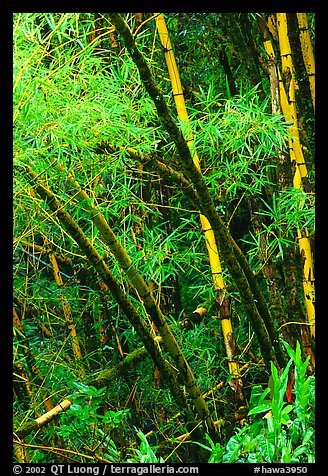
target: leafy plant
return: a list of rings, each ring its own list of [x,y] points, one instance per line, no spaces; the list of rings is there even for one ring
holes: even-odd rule
[[[78,447],[81,440],[88,441],[87,449],[93,453],[102,452],[103,456],[113,462],[119,462],[121,457],[121,452],[114,440],[115,431],[123,426],[129,414],[129,409],[116,411],[109,410],[103,415],[101,411],[106,390],[105,388],[96,389],[75,381],[74,385],[79,391],[71,396],[73,402],[71,406],[63,416],[57,435],[65,438],[69,443],[72,448]]]
[[[132,457],[127,459],[126,463],[165,463],[164,459],[161,457],[158,458],[155,453],[156,450],[150,445],[146,437],[142,431],[136,429],[136,433],[140,440],[140,444],[139,449],[134,449],[135,455]]]
[[[278,463],[312,463],[315,459],[314,424],[314,376],[305,377],[309,360],[309,356],[302,362],[300,345],[297,341],[295,352],[288,343],[284,343],[290,359],[280,376],[274,364],[271,365],[271,374],[272,384],[264,390],[259,384],[252,388],[250,400],[250,411],[248,412],[251,422],[244,425],[235,435],[231,437],[224,449],[210,440],[211,448],[207,447],[211,452],[209,462],[244,462],[253,463],[257,462]],[[293,365],[294,367],[294,385],[293,394],[295,399],[293,403],[286,403],[285,399],[288,382],[288,376]]]

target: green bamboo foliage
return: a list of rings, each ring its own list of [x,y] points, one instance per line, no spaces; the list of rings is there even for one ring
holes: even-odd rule
[[[176,146],[182,167],[186,172],[198,195],[200,212],[207,217],[213,229],[219,248],[220,254],[234,279],[240,295],[246,313],[258,338],[261,352],[268,370],[270,369],[270,362],[273,361],[278,364],[273,346],[272,339],[256,304],[258,297],[254,295],[244,271],[240,264],[241,260],[236,258],[235,251],[229,231],[223,222],[217,211],[201,174],[194,163],[187,143],[181,131],[172,118],[162,93],[155,83],[146,61],[136,46],[132,34],[124,21],[119,14],[111,13],[110,17],[112,22],[122,36],[129,53],[138,68],[141,79],[156,108],[159,118]],[[249,267],[245,259],[244,267]],[[250,269],[248,276],[253,274]],[[266,314],[270,315],[268,309]]]
[[[18,13],[13,16],[14,64],[14,234],[13,238],[14,334],[14,462],[130,463],[309,462],[314,462],[314,349],[302,291],[302,279],[314,280],[304,251],[298,260],[298,240],[314,242],[314,195],[311,187],[315,172],[313,161],[314,68],[309,50],[315,34],[315,14],[277,14],[173,13],[166,14],[106,13]],[[302,341],[302,354],[313,364],[292,376],[287,358]],[[272,409],[278,398],[284,403],[277,418]],[[291,129],[297,111],[299,140]],[[243,379],[245,401],[241,395],[236,376]],[[297,409],[302,398],[306,403],[303,417]],[[308,230],[308,236],[296,236],[296,230]],[[298,373],[304,374],[304,387],[297,381]],[[302,175],[304,158],[310,176]],[[281,386],[273,389],[271,376]],[[292,55],[294,70],[286,62]],[[265,420],[259,413],[266,406]],[[260,393],[259,384],[269,388]]]

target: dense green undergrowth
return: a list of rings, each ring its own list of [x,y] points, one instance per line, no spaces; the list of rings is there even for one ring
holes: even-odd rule
[[[207,434],[201,441],[196,438],[184,443],[193,454],[210,463],[313,463],[315,459],[315,377],[306,375],[308,360],[302,361],[299,342],[295,351],[286,342],[285,345],[290,359],[285,369],[279,374],[273,363],[269,386],[254,385],[250,395],[248,416],[230,438],[225,438],[222,431],[220,442],[214,442]],[[48,431],[56,440],[63,438],[68,441],[72,454],[86,462],[95,461],[130,463],[171,463],[180,461],[181,443],[173,439],[170,446],[163,436],[176,431],[175,420],[165,422],[157,420],[157,426],[152,425],[151,418],[144,413],[145,422],[142,430],[133,425],[133,418],[130,409],[120,410],[108,410],[103,414],[104,403],[108,403],[109,393],[107,388],[97,388],[77,382],[71,382],[72,393],[66,396],[72,401],[72,405],[66,412],[61,414],[59,421]],[[33,463],[47,462],[42,448],[33,452]],[[170,403],[156,390],[153,397],[157,405],[162,397],[162,409]],[[201,454],[197,451],[198,446],[203,450]],[[94,452],[94,460],[90,455]],[[52,453],[50,461],[54,461]]]
[[[51,399],[54,406],[67,397],[73,404],[48,425],[28,435],[21,443],[32,463],[69,462],[187,462],[271,462],[298,463],[314,462],[314,375],[309,356],[305,358],[300,329],[305,322],[301,262],[297,254],[296,229],[307,229],[310,237],[314,236],[314,193],[294,188],[291,182],[283,182],[290,129],[282,114],[272,114],[268,78],[263,72],[252,81],[231,39],[227,38],[229,60],[235,68],[235,91],[229,90],[226,75],[215,56],[209,61],[209,51],[216,51],[218,38],[208,34],[214,24],[222,39],[235,14],[191,14],[190,42],[184,34],[188,14],[169,14],[167,19],[181,66],[182,80],[191,79],[187,108],[204,179],[218,212],[248,261],[271,309],[277,309],[263,272],[268,263],[275,269],[280,307],[272,320],[286,351],[288,366],[280,371],[272,364],[270,376],[265,368],[257,338],[245,312],[235,284],[221,256],[236,348],[236,359],[241,370],[245,403],[240,405],[233,390],[221,324],[216,307],[186,329],[181,324],[202,302],[213,302],[216,297],[204,236],[201,232],[199,211],[184,190],[152,168],[154,160],[161,160],[188,179],[188,171],[182,169],[173,141],[160,123],[153,104],[145,90],[136,67],[122,45],[114,46],[109,36],[110,24],[105,14],[33,13],[14,15],[14,242],[13,265],[14,307],[17,314],[14,331],[14,426],[15,430],[45,413],[44,402]],[[75,241],[22,173],[28,164],[44,186],[51,190],[90,240],[140,314],[149,332],[155,336],[155,330],[135,289],[127,279],[69,181],[71,174],[90,197],[88,201],[103,215],[150,288],[197,379],[219,432],[216,442],[196,424],[182,420],[178,406],[148,355],[105,387],[87,385],[103,371],[114,368],[143,343],[115,300],[101,285],[100,279]],[[175,119],[176,114],[167,73],[152,21],[148,21],[135,37]],[[69,306],[82,356],[77,358],[65,312]],[[62,284],[56,282],[51,252],[56,257]],[[128,148],[148,156],[147,163],[138,162]],[[137,29],[133,13],[126,16],[131,29]],[[306,159],[310,164],[313,151],[304,147]],[[256,15],[242,19],[251,21],[256,32]],[[102,151],[106,145],[116,147],[110,154]],[[309,179],[314,183],[314,169],[309,166]],[[186,126],[176,121],[187,135]]]

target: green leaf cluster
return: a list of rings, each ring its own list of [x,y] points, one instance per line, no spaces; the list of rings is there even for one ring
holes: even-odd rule
[[[228,442],[225,448],[215,445],[212,441],[210,462],[265,463],[313,463],[315,459],[314,416],[314,377],[310,376],[306,377],[306,370],[309,362],[309,358],[302,362],[300,346],[298,341],[294,351],[288,343],[283,342],[290,358],[289,362],[280,375],[275,365],[271,363],[271,382],[267,388],[263,390],[262,386],[256,384],[252,389],[249,404],[250,408],[248,415],[250,422],[245,424]],[[290,372],[293,366],[293,376],[295,380],[293,391],[293,403],[286,403],[286,394]]]

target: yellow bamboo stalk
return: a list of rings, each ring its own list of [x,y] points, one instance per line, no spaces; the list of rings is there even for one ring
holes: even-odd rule
[[[59,414],[60,412],[65,411],[70,408],[71,404],[71,400],[65,399],[51,410],[37,418],[35,421],[38,425],[40,427],[44,426],[44,425],[53,420],[55,416]]]
[[[286,87],[285,89],[292,112],[296,118],[295,86],[296,85],[294,65],[293,64],[287,26],[287,17],[286,13],[276,13],[277,23],[277,28],[279,44],[281,60],[282,69],[282,73],[285,78]]]
[[[289,68],[292,73],[292,77],[290,82],[289,91],[283,92],[283,83],[280,82],[283,97],[282,108],[287,120],[291,120],[293,125],[291,129],[293,137],[292,139],[291,158],[297,165],[293,179],[293,185],[295,188],[304,189],[304,179],[307,179],[308,175],[299,137],[295,96],[294,68],[292,59],[287,27],[287,18],[285,13],[283,14],[277,14],[277,25],[282,63],[282,68]],[[314,279],[314,269],[308,230],[297,230],[298,242],[302,261],[303,279],[303,288],[308,321],[311,325],[310,330],[312,336],[315,337]],[[289,108],[288,107],[287,102],[289,102]],[[289,97],[289,101],[288,100],[287,93]]]
[[[186,107],[181,83],[177,65],[163,14],[155,13],[157,27],[160,39],[164,49],[164,53],[171,82],[173,95],[179,119],[187,124],[189,123],[188,113]],[[206,241],[206,245],[209,257],[213,279],[214,291],[220,291],[225,292],[225,285],[222,273],[222,269],[218,250],[213,230],[208,220],[204,215],[200,214],[200,219],[202,228]],[[198,156],[196,151],[193,146],[194,142],[193,136],[190,130],[187,139],[187,143],[193,154],[193,160],[198,170],[201,170]],[[229,358],[228,362],[230,374],[233,379],[240,379],[240,374],[237,362]],[[232,335],[232,327],[230,319],[221,319],[223,336]]]
[[[313,107],[315,108],[315,63],[313,50],[309,30],[308,19],[306,13],[296,13],[299,27],[299,34],[303,57],[305,66],[308,76]]]
[[[278,42],[277,29],[276,18],[274,14],[269,14],[267,20],[267,25],[268,29],[272,36],[275,41]]]
[[[36,363],[35,357],[25,337],[25,332],[19,317],[14,307],[13,308],[13,324],[15,329],[19,330],[21,334],[24,338],[22,347],[26,356],[26,360],[30,362],[29,366],[29,370],[32,376],[32,380],[39,388],[38,393],[40,392],[42,394],[43,404],[46,410],[46,411],[50,411],[53,407],[52,399],[46,395],[43,386],[43,378],[39,369]],[[22,381],[23,380],[27,395],[36,399],[33,389],[30,378],[29,378],[23,365],[19,361],[16,365],[21,374],[19,377]]]
[[[292,137],[289,141],[290,152],[292,161],[295,161],[296,167],[293,186],[296,188],[301,188],[301,177],[307,177],[307,171],[300,142],[298,131],[296,111],[294,105],[291,108],[282,80],[282,75],[277,65],[280,99],[280,103],[282,111],[287,121],[291,123],[289,131]],[[264,40],[263,44],[270,61],[276,62],[274,50],[270,39]]]
[[[303,189],[304,179],[307,179],[308,174],[302,150],[299,136],[295,100],[295,83],[293,79],[293,73],[294,69],[292,60],[287,28],[286,14],[277,14],[277,26],[281,56],[282,61],[282,65],[286,72],[288,68],[292,76],[289,83],[288,97],[283,83],[281,74],[277,66],[279,83],[280,101],[282,111],[287,121],[291,123],[289,130],[292,137],[289,140],[290,159],[296,166],[293,178],[293,188]],[[311,336],[315,336],[314,280],[313,262],[309,238],[308,229],[303,230],[297,230],[298,242],[302,261],[303,275],[303,288],[308,322],[311,324]],[[270,40],[265,40],[263,43],[267,54],[270,60],[275,60],[275,55],[272,44]]]
[[[78,359],[82,359],[82,355],[74,322],[70,306],[68,301],[66,297],[60,292],[60,298],[64,315],[70,335],[72,339],[72,349],[74,356]],[[61,289],[64,285],[60,272],[57,261],[53,253],[49,252],[48,256],[51,264],[53,268],[53,272],[56,283]]]
[[[290,132],[292,136],[290,144],[291,154],[291,159],[295,160],[297,168],[294,175],[293,184],[295,188],[302,188],[302,178],[307,178],[308,174],[303,154],[299,136],[295,96],[295,90],[296,84],[294,78],[294,68],[291,54],[291,50],[288,35],[286,14],[277,14],[277,22],[280,51],[282,66],[282,75],[290,74],[290,81],[288,81],[288,92],[285,88],[279,70],[279,83],[281,103],[282,109],[287,121],[291,122]]]
[[[61,412],[65,411],[70,408],[71,404],[71,400],[65,399],[46,413],[42,415],[36,419],[28,422],[20,426],[13,434],[20,440],[24,438],[33,432],[37,431],[45,425],[53,421],[56,415],[57,415]],[[23,442],[14,439],[14,443],[18,443],[20,444]]]

